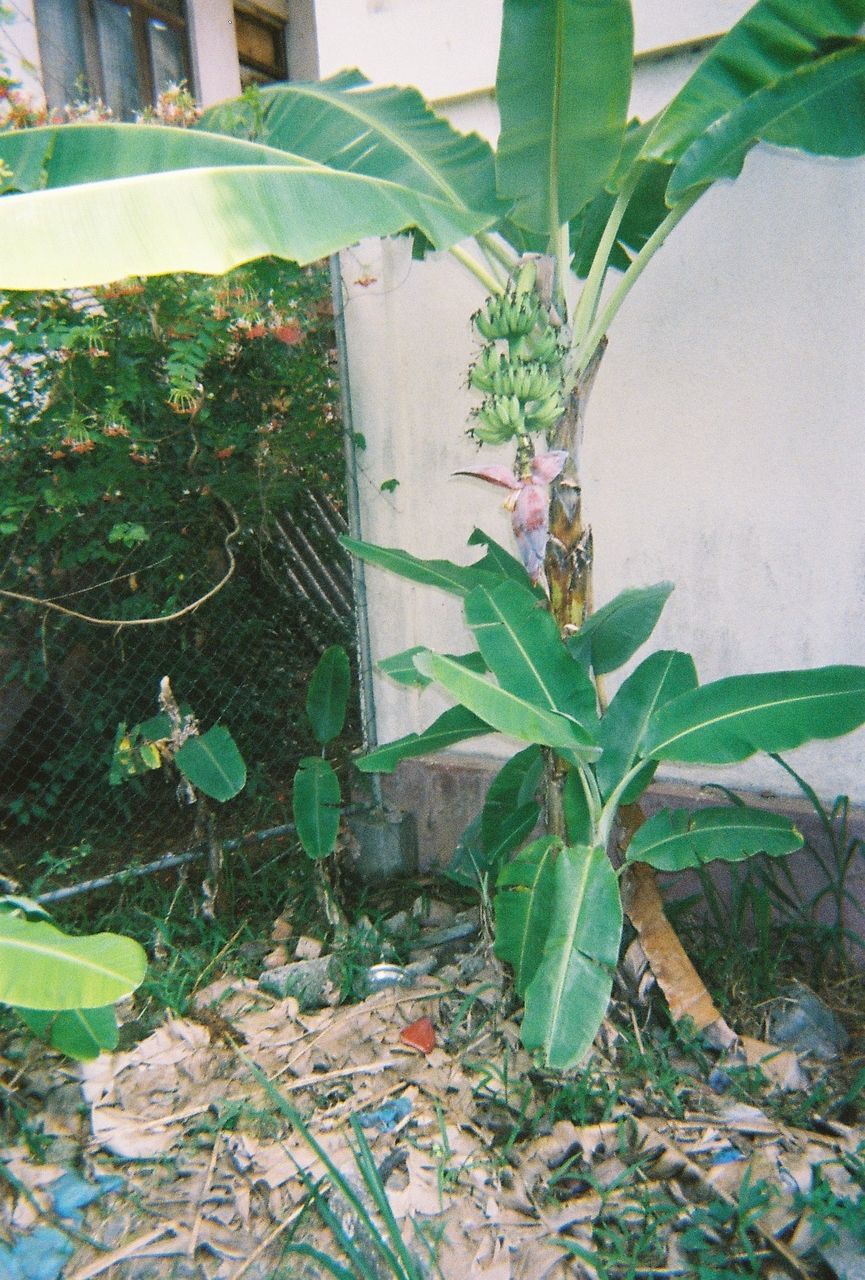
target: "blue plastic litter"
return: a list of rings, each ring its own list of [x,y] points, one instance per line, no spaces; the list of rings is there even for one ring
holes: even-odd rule
[[[0,1244],[0,1280],[58,1280],[66,1263],[74,1252],[74,1246],[67,1237],[53,1227],[39,1226],[32,1232],[18,1238],[12,1246]]]
[[[59,1216],[72,1222],[75,1226],[79,1226],[83,1220],[82,1210],[103,1196],[121,1190],[124,1184],[122,1178],[111,1175],[96,1175],[95,1182],[89,1182],[73,1171],[66,1171],[46,1188],[55,1211]]]
[[[730,1146],[718,1152],[715,1156],[712,1162],[713,1165],[720,1165],[742,1161],[747,1158],[743,1153],[734,1147]]]
[[[711,1070],[707,1079],[708,1086],[716,1093],[722,1094],[728,1090],[732,1084],[732,1078],[724,1071],[716,1067]]]
[[[376,1128],[385,1133],[393,1131],[399,1123],[412,1112],[412,1101],[404,1095],[376,1109],[358,1114],[357,1118],[360,1125],[365,1128]]]

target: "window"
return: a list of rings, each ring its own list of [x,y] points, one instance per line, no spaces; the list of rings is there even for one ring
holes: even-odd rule
[[[252,83],[262,84],[287,79],[285,24],[275,19],[270,19],[235,9],[234,18],[240,68],[241,85],[245,88]]]
[[[145,107],[154,104],[159,94],[170,84],[189,79],[184,0],[35,0],[35,13],[45,93],[49,107],[59,107],[80,97],[99,97],[111,107],[116,118],[128,120]]]

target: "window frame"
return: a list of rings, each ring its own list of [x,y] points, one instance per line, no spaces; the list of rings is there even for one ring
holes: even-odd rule
[[[151,55],[147,32],[147,22],[153,19],[162,22],[180,35],[185,75],[184,79],[191,85],[192,62],[189,35],[189,22],[186,4],[183,2],[183,15],[179,16],[164,7],[156,0],[107,0],[117,7],[128,7],[131,12],[133,47],[138,94],[144,108],[155,105],[157,96],[152,72]],[[85,68],[90,94],[105,101],[105,81],[100,55],[95,0],[77,0],[77,4],[85,59]]]
[[[277,37],[273,45],[280,52],[278,62],[270,66],[241,55],[239,44],[236,38],[238,65],[242,79],[244,68],[268,78],[260,83],[272,83],[287,80],[290,74],[288,55],[288,22],[276,14],[265,14],[260,9],[248,7],[242,3],[236,3],[231,7],[235,20],[235,38],[237,31],[237,19],[242,18],[272,32]],[[274,68],[278,73],[273,76]]]

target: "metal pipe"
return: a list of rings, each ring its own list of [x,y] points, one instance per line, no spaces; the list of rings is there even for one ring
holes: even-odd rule
[[[181,854],[167,854],[153,861],[35,896],[35,901],[41,904],[59,901],[110,886],[121,881],[148,876],[173,867],[182,866],[207,856],[209,845],[200,845]],[[268,840],[286,837],[296,832],[296,827],[292,822],[226,840],[222,844],[223,851],[233,851],[247,844],[262,843]],[[349,815],[367,808],[361,805],[349,805],[340,810],[343,815]]]

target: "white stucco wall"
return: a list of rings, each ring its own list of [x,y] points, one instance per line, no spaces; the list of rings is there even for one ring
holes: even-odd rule
[[[730,673],[865,660],[865,516],[861,494],[865,464],[863,331],[865,327],[865,163],[821,161],[763,149],[749,157],[742,179],[711,191],[678,229],[634,290],[617,320],[590,407],[584,497],[595,532],[597,603],[623,588],[670,578],[678,585],[656,635],[658,645],[693,651],[703,681]],[[370,541],[467,561],[466,539],[475,522],[505,542],[510,535],[496,489],[451,474],[474,459],[474,446],[462,436],[471,402],[464,385],[473,349],[469,320],[483,293],[448,257],[413,265],[402,241],[366,245],[343,256],[354,424],[368,442],[360,461],[363,533]],[[431,94],[452,97],[489,84],[494,74],[499,4],[492,0],[457,5],[448,0],[317,0],[322,74],[349,63],[389,82],[417,81]],[[368,569],[373,650],[376,659],[419,642],[454,652],[469,647],[455,599]],[[645,51],[720,31],[749,6],[729,0],[680,6],[645,0],[637,5],[638,45]],[[827,797],[842,789],[865,802],[864,732],[794,754],[793,762]],[[376,678],[376,703],[381,740],[425,727],[444,705],[432,691],[417,696]],[[634,109],[643,116],[665,101],[690,68],[684,53],[658,61],[641,60],[634,96]],[[769,762],[722,773],[726,782],[784,790],[784,776]],[[495,132],[495,107],[482,99],[448,105],[460,125]],[[381,494],[380,483],[398,478],[396,492]],[[505,460],[505,451],[484,450],[485,460]],[[493,739],[479,745],[497,753],[503,744]]]

